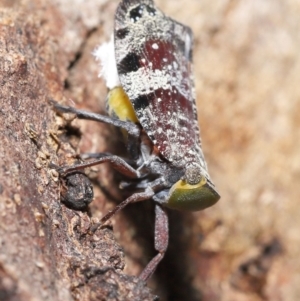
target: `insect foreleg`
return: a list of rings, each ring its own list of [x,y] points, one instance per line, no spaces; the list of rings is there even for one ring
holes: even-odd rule
[[[156,205],[155,210],[155,249],[159,252],[148,264],[139,277],[141,280],[146,281],[151,277],[157,266],[164,256],[168,246],[169,234],[169,228],[168,217],[166,212],[164,208],[163,209],[160,205]]]
[[[56,111],[63,113],[70,113],[75,114],[77,118],[82,119],[91,120],[108,124],[111,124],[115,126],[125,130],[131,135],[138,138],[140,135],[140,128],[134,123],[130,121],[123,121],[116,118],[114,118],[107,116],[98,114],[91,112],[86,111],[77,109],[72,107],[62,105],[53,100],[50,100],[50,102],[53,106]]]
[[[136,193],[132,195],[125,200],[114,208],[114,209],[109,212],[101,219],[100,223],[102,224],[106,222],[108,220],[114,215],[128,205],[128,204],[136,202],[143,201],[149,199],[155,194],[153,190],[150,188],[143,192],[137,193]]]
[[[67,166],[59,168],[58,171],[61,175],[65,175],[85,168],[108,162],[109,163],[119,172],[124,175],[131,178],[139,178],[140,176],[140,172],[136,170],[121,158],[117,156],[108,154],[106,153],[98,153],[97,155],[97,159],[73,165],[74,166]]]

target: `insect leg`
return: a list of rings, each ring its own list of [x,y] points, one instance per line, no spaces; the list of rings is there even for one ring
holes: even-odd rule
[[[101,152],[99,153],[83,153],[79,155],[78,155],[80,159],[85,160],[93,159],[97,159],[101,158],[105,156],[112,156],[112,154],[107,152]],[[130,165],[132,165],[136,163],[136,161],[134,160],[122,157],[119,158],[121,158],[127,163]]]
[[[162,260],[165,254],[166,250],[168,246],[169,234],[169,230],[168,217],[164,208],[157,204],[155,207],[155,249],[159,252],[148,264],[139,277],[141,280],[146,281],[151,277],[160,261]]]
[[[62,167],[57,170],[61,175],[65,175],[85,168],[108,162],[112,164],[113,168],[120,172],[122,174],[131,178],[139,178],[140,176],[140,172],[136,170],[121,158],[117,156],[108,154],[106,153],[99,153],[97,159],[69,166]]]
[[[149,199],[155,194],[153,190],[150,188],[146,190],[146,191],[138,193],[135,193],[122,202],[109,212],[103,217],[102,218],[100,222],[102,224],[106,222],[108,220],[114,215],[128,205],[128,204],[136,202],[143,201]]]
[[[161,179],[157,179],[152,182],[153,183],[148,183],[146,188],[144,192],[135,193],[122,202],[118,205],[111,211],[109,212],[101,219],[100,223],[95,224],[92,228],[91,232],[92,232],[96,231],[99,226],[100,226],[108,220],[114,215],[121,210],[130,203],[133,203],[146,200],[149,199],[155,195],[155,190],[159,187],[164,187],[164,181]]]
[[[137,160],[139,156],[140,142],[139,136],[132,135],[131,133],[128,133],[127,146],[127,150],[130,155],[131,159],[133,160]]]
[[[133,136],[135,135],[128,134],[127,145],[127,149],[128,153],[130,156],[130,160],[129,160],[126,162],[130,161],[134,162],[138,159],[139,155],[140,142],[139,137]],[[95,158],[99,157],[98,156],[98,153],[87,153],[89,154],[84,154],[80,156],[84,159]]]
[[[50,102],[53,106],[56,111],[63,113],[70,113],[75,114],[77,118],[82,119],[91,120],[104,123],[111,124],[117,127],[124,129],[131,135],[138,138],[140,135],[140,127],[134,123],[129,121],[123,121],[116,118],[114,118],[107,116],[98,114],[91,112],[86,111],[77,109],[72,107],[62,105],[53,100],[50,100]]]

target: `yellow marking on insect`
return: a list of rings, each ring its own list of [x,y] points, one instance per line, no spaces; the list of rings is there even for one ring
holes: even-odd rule
[[[107,102],[109,115],[116,115],[120,120],[125,121],[131,121],[137,124],[138,120],[133,107],[127,95],[123,89],[123,88],[119,86],[112,89],[109,93]]]
[[[171,208],[179,210],[184,210],[195,211],[202,210],[213,205],[218,201],[220,197],[209,185],[206,178],[202,177],[199,183],[195,185],[189,184],[183,180],[180,180],[173,185],[170,190],[168,203],[166,205]]]
[[[180,189],[187,190],[196,189],[203,186],[203,185],[207,183],[207,181],[205,177],[201,177],[201,179],[199,183],[194,185],[188,184],[186,181],[182,180],[177,181],[173,186],[172,189]]]

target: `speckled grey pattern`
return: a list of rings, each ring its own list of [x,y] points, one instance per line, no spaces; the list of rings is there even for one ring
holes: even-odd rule
[[[197,166],[200,173],[209,179],[206,163],[202,152],[195,100],[195,91],[192,70],[192,49],[193,37],[190,28],[181,24],[170,18],[154,6],[153,1],[147,0],[138,1],[134,0],[121,1],[117,10],[115,20],[115,52],[119,76],[122,86],[129,97],[136,111],[139,121],[149,137],[162,155],[174,165],[193,169]]]

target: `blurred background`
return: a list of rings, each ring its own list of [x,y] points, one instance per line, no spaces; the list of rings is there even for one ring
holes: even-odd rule
[[[298,116],[300,112],[300,59],[299,52],[300,44],[299,1],[247,0],[212,1],[208,0],[189,0],[184,1],[157,1],[173,17],[192,27],[195,36],[194,67],[196,78],[198,109],[203,147],[211,175],[217,186],[222,197],[217,205],[203,212],[195,214],[196,224],[194,231],[204,236],[195,243],[195,251],[197,274],[196,282],[203,294],[203,300],[291,300],[298,300],[300,296],[300,240],[299,227],[300,205],[299,200],[300,188],[299,184],[300,168],[300,122]]]

